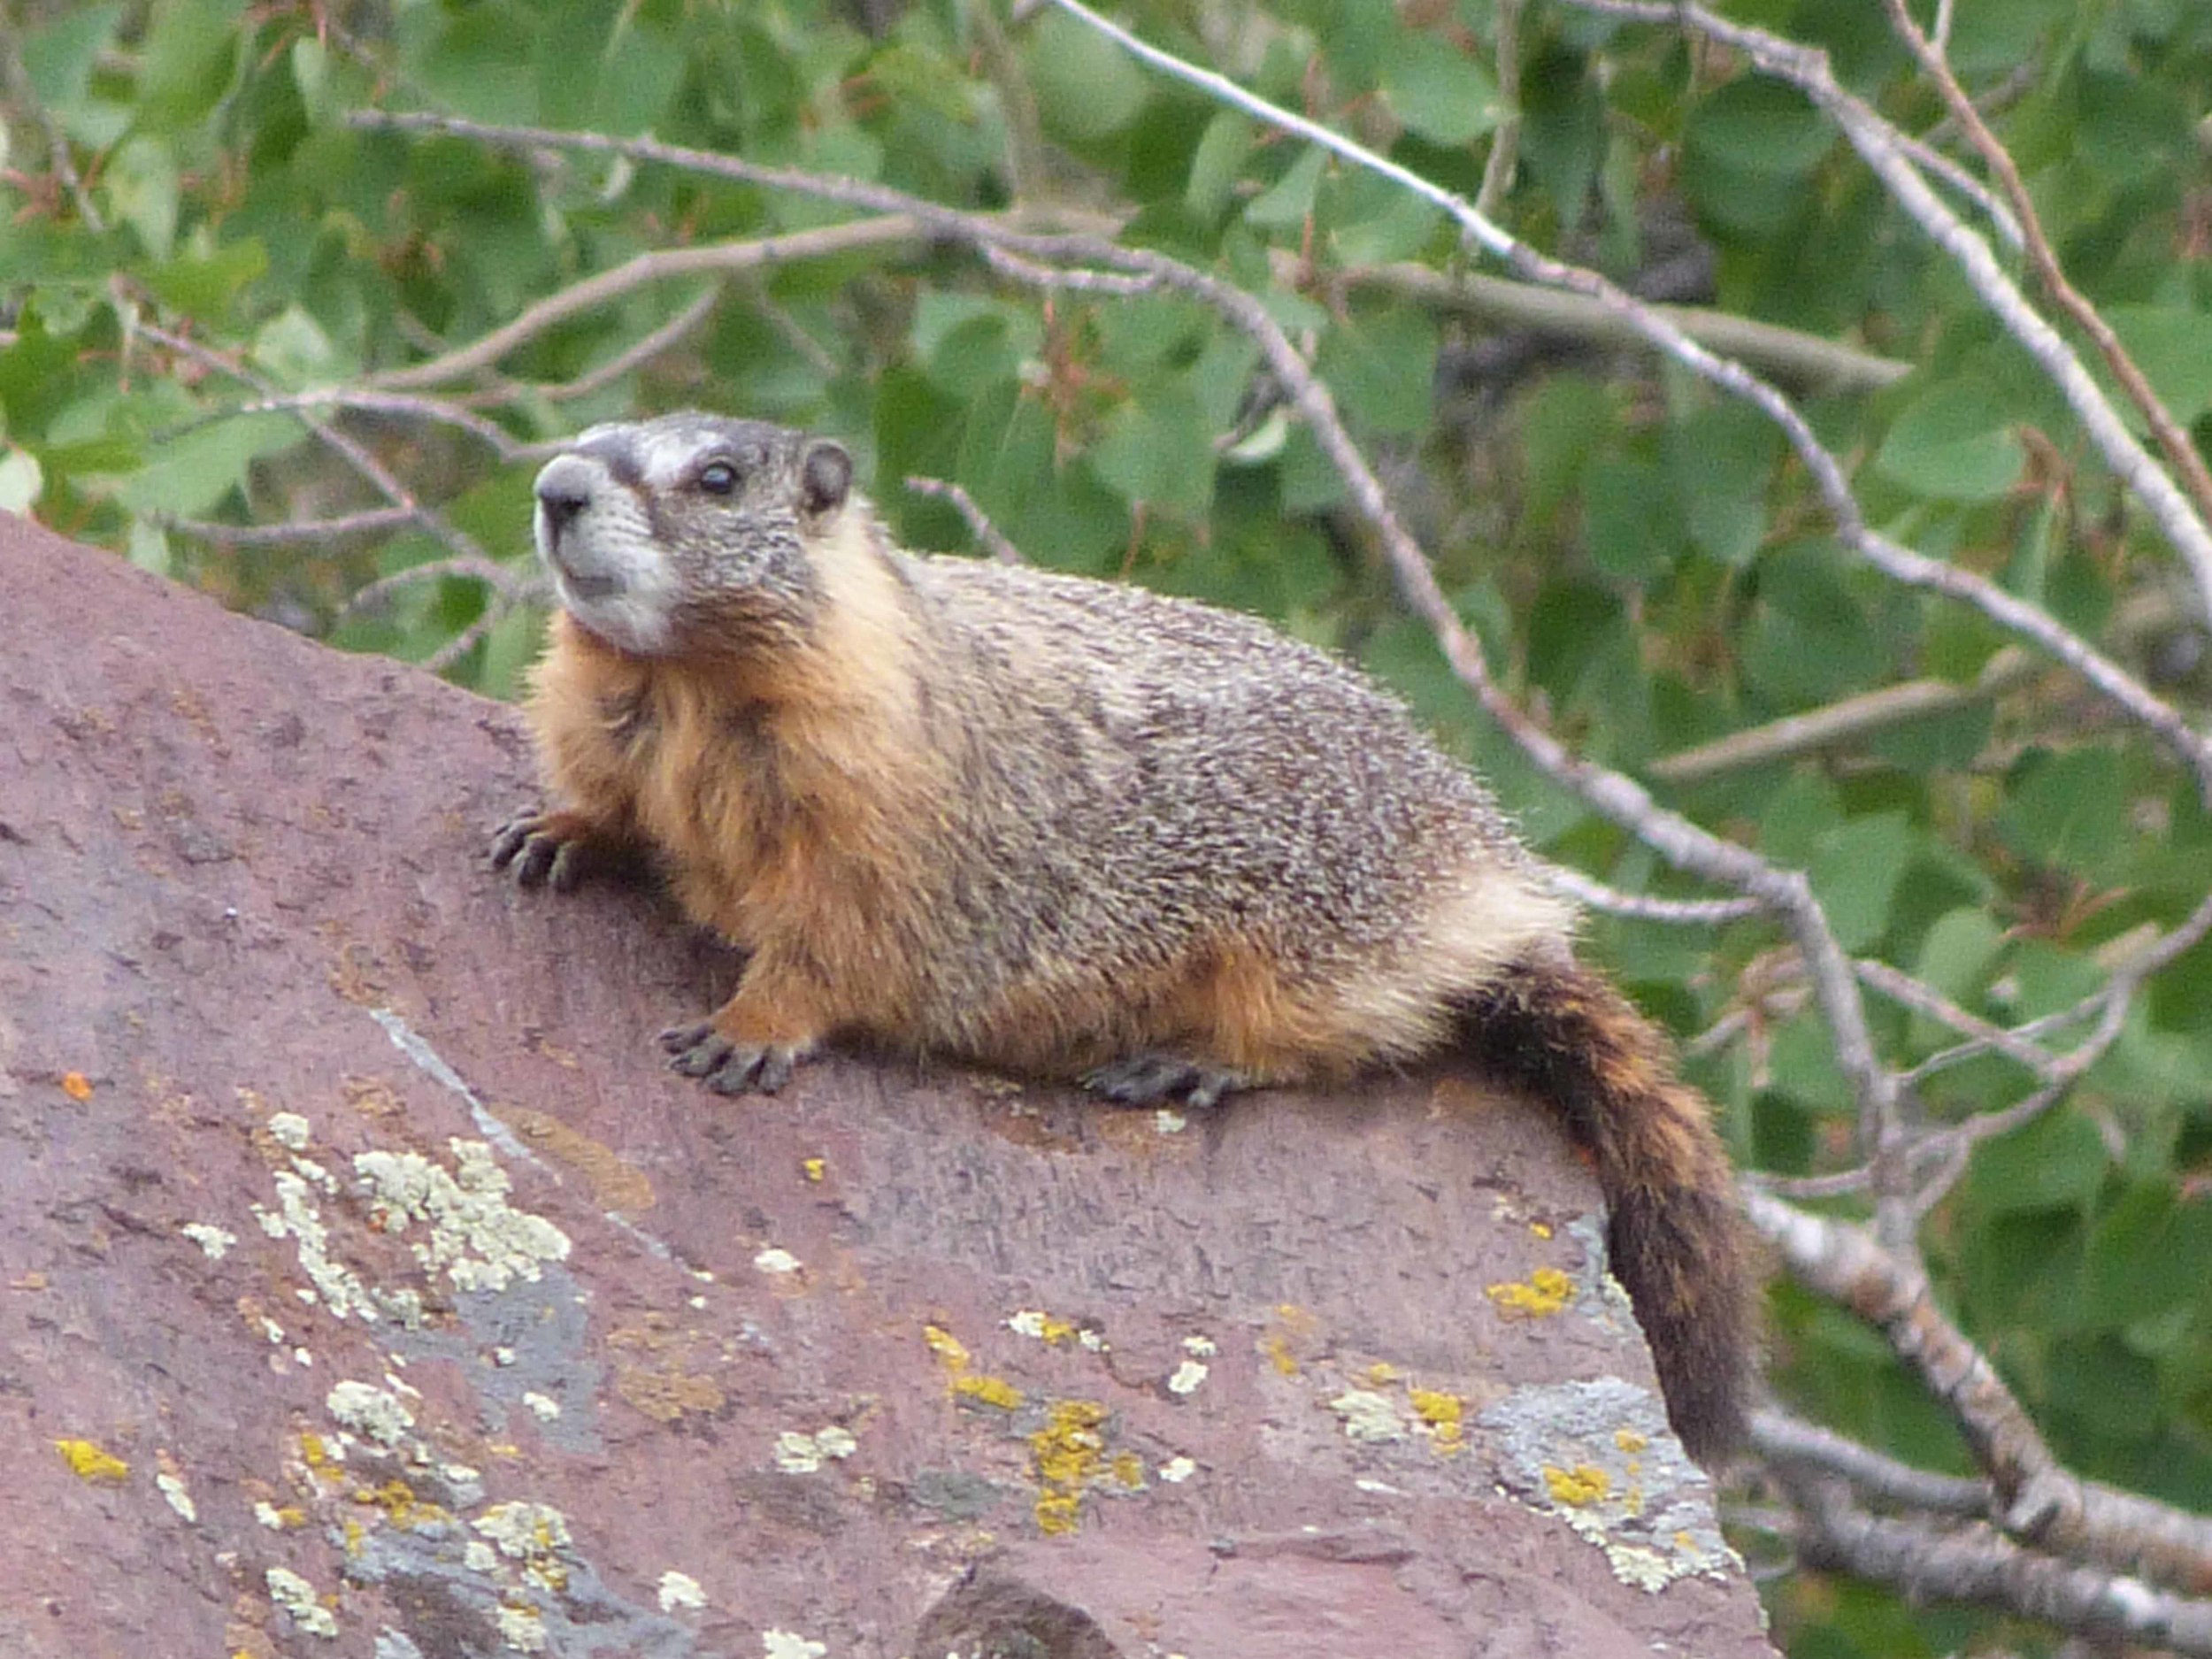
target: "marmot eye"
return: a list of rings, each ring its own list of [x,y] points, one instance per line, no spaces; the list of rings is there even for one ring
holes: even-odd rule
[[[709,494],[722,495],[731,494],[738,484],[737,470],[728,463],[717,461],[710,464],[702,469],[697,477],[698,487]]]

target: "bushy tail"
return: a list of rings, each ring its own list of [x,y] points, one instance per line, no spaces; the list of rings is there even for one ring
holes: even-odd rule
[[[1755,1339],[1755,1283],[1747,1228],[1734,1197],[1732,1171],[1699,1094],[1678,1079],[1670,1042],[1601,976],[1564,959],[1517,964],[1461,1005],[1464,1048],[1486,1072],[1556,1107],[1574,1142],[1591,1156],[1610,1211],[1608,1240],[1612,1271],[1626,1289],[1651,1348],[1672,1425],[1691,1455],[1710,1467],[1743,1441]]]

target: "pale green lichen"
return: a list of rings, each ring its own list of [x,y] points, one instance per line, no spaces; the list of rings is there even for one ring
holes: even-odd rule
[[[701,1585],[688,1574],[672,1569],[664,1571],[658,1584],[658,1601],[663,1613],[671,1613],[680,1609],[703,1609],[706,1604],[706,1596]]]
[[[752,1259],[752,1264],[757,1271],[774,1275],[788,1275],[801,1271],[802,1264],[798,1258],[788,1251],[776,1247],[762,1248]]]
[[[567,1235],[543,1217],[515,1208],[506,1201],[512,1184],[485,1142],[456,1138],[448,1141],[456,1160],[451,1172],[419,1153],[373,1150],[355,1155],[354,1164],[387,1231],[403,1233],[413,1221],[425,1224],[427,1236],[408,1241],[418,1263],[427,1273],[442,1274],[459,1290],[503,1291],[517,1279],[536,1281],[544,1263],[565,1260],[572,1247]]]
[[[326,1408],[338,1424],[384,1446],[395,1446],[413,1425],[413,1416],[395,1394],[365,1383],[349,1380],[335,1384],[326,1396]]]
[[[197,1244],[208,1259],[220,1261],[238,1240],[235,1234],[214,1224],[194,1222],[182,1225],[179,1230],[182,1236]]]
[[[849,1430],[833,1425],[813,1433],[788,1430],[779,1435],[775,1448],[775,1460],[779,1468],[787,1473],[802,1474],[817,1472],[826,1461],[849,1459],[857,1450],[857,1441]]]
[[[1186,1358],[1167,1379],[1165,1386],[1171,1394],[1186,1397],[1194,1393],[1202,1384],[1210,1373],[1210,1367],[1202,1361],[1195,1358]]]
[[[303,1577],[281,1566],[272,1566],[265,1572],[265,1582],[273,1603],[290,1616],[296,1625],[304,1632],[326,1639],[334,1639],[339,1632],[336,1620],[331,1610],[321,1603],[311,1584]]]
[[[551,1506],[519,1501],[494,1504],[470,1525],[509,1559],[519,1562],[525,1577],[542,1588],[557,1593],[566,1588],[567,1569],[557,1557],[570,1547],[571,1536],[564,1514]]]
[[[266,1126],[272,1137],[288,1150],[296,1153],[304,1149],[311,1139],[311,1124],[305,1117],[291,1111],[280,1111],[273,1114],[267,1121]]]
[[[1395,1404],[1386,1396],[1369,1390],[1350,1389],[1328,1401],[1329,1408],[1338,1415],[1347,1437],[1358,1443],[1383,1443],[1402,1440],[1404,1429]]]
[[[526,1654],[541,1653],[546,1649],[548,1638],[542,1614],[528,1605],[502,1603],[496,1610],[496,1621],[503,1640],[511,1650]]]
[[[772,1629],[763,1632],[765,1659],[826,1659],[828,1650],[826,1645],[793,1632],[778,1629]]]
[[[379,1314],[375,1301],[359,1277],[331,1255],[328,1233],[308,1181],[295,1171],[280,1170],[273,1174],[279,1207],[273,1211],[255,1204],[252,1210],[266,1235],[278,1240],[289,1238],[295,1241],[296,1257],[311,1289],[303,1289],[303,1300],[321,1302],[338,1319],[354,1316],[373,1323]]]
[[[197,1522],[196,1506],[180,1476],[165,1471],[156,1475],[157,1488],[171,1509],[188,1524]]]

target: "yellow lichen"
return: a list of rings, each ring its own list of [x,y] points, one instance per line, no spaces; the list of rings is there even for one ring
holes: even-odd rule
[[[403,1528],[412,1528],[446,1522],[451,1517],[442,1506],[421,1500],[406,1482],[394,1477],[380,1486],[357,1488],[350,1495],[355,1502],[381,1509],[393,1524]]]
[[[1376,1386],[1383,1386],[1399,1379],[1402,1374],[1398,1368],[1387,1362],[1378,1361],[1368,1367],[1367,1375],[1371,1383]]]
[[[925,1325],[923,1332],[925,1342],[948,1370],[956,1373],[965,1371],[970,1363],[970,1354],[965,1346],[949,1332],[934,1325]]]
[[[1409,1391],[1409,1399],[1417,1417],[1431,1429],[1433,1446],[1440,1452],[1456,1452],[1464,1445],[1464,1402],[1461,1396],[1447,1392],[1414,1388]]]
[[[1625,1454],[1634,1455],[1647,1449],[1649,1443],[1647,1437],[1636,1430],[1623,1426],[1616,1432],[1615,1439],[1617,1448]]]
[[[1286,1377],[1297,1376],[1301,1369],[1298,1361],[1291,1352],[1286,1338],[1280,1333],[1271,1333],[1262,1341],[1262,1351],[1280,1375]]]
[[[965,1374],[952,1379],[951,1387],[955,1394],[1009,1411],[1018,1409],[1025,1400],[1021,1391],[1000,1378],[980,1374]]]
[[[1105,1441],[1099,1431],[1108,1413],[1099,1402],[1067,1399],[1052,1404],[1046,1426],[1029,1436],[1033,1462],[1041,1489],[1034,1509],[1040,1530],[1051,1536],[1073,1532],[1078,1524],[1082,1487],[1094,1478],[1102,1464]]]
[[[812,1183],[819,1183],[825,1179],[826,1170],[826,1160],[819,1156],[803,1159],[802,1166],[805,1179]]]
[[[311,1469],[321,1469],[330,1461],[325,1443],[321,1436],[313,1431],[303,1431],[300,1435],[302,1458]]]
[[[1537,1268],[1527,1281],[1511,1281],[1490,1285],[1486,1292],[1502,1313],[1532,1317],[1547,1317],[1560,1312],[1572,1297],[1574,1283],[1569,1275],[1555,1267]]]
[[[93,1086],[82,1073],[73,1071],[65,1073],[60,1080],[61,1088],[73,1101],[82,1103],[89,1100],[93,1093]]]
[[[1123,1486],[1134,1490],[1143,1485],[1143,1465],[1141,1458],[1134,1452],[1125,1451],[1117,1455],[1112,1461],[1111,1467],[1114,1477]]]
[[[1611,1479],[1605,1471],[1594,1465],[1581,1463],[1570,1470],[1545,1464],[1542,1472],[1553,1501],[1563,1506],[1580,1508],[1604,1500],[1611,1491]]]
[[[1549,1224],[1540,1221],[1529,1223],[1529,1229],[1532,1235],[1540,1240],[1550,1240],[1554,1235],[1554,1230]]]
[[[128,1463],[106,1451],[93,1441],[81,1439],[58,1439],[52,1444],[77,1477],[85,1481],[119,1484],[128,1473]]]

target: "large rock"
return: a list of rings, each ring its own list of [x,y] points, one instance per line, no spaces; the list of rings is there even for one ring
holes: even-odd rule
[[[1594,1187],[1541,1115],[1449,1076],[1387,1079],[1337,1097],[1254,1096],[1187,1122],[954,1068],[844,1057],[814,1064],[779,1099],[726,1102],[662,1070],[651,1033],[723,995],[737,964],[641,888],[521,894],[485,867],[486,829],[534,793],[518,716],[398,665],[336,655],[0,514],[0,1650],[12,1655],[866,1655],[1766,1654],[1757,1602],[1714,1533],[1709,1488],[1664,1435],[1642,1342],[1592,1261]]]

